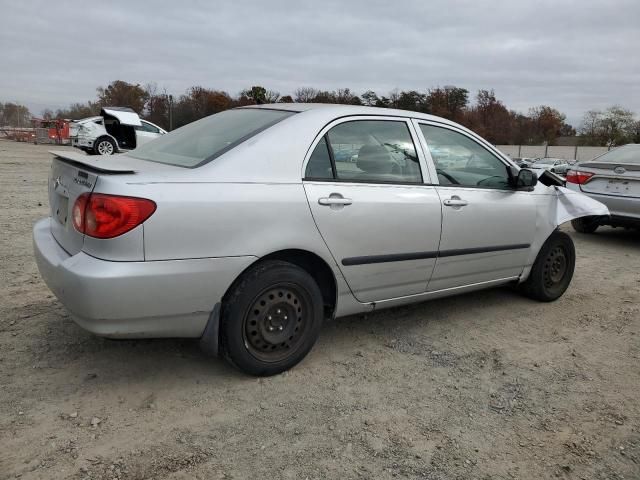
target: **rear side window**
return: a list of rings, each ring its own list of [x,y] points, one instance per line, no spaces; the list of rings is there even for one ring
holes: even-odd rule
[[[309,179],[333,179],[334,175],[337,180],[373,183],[422,183],[422,176],[415,147],[408,126],[405,121],[369,120],[357,120],[342,123],[332,128],[314,149],[306,168],[305,177]]]
[[[322,138],[315,148],[307,164],[305,174],[305,178],[310,179],[333,179],[333,174],[330,156],[328,146],[326,141],[326,137],[322,137]]]
[[[228,110],[199,120],[171,132],[141,146],[127,154],[132,157],[155,162],[191,168],[200,166],[214,159],[255,135],[294,114],[294,112],[253,108],[243,108],[245,109]]]
[[[640,145],[626,145],[610,151],[593,160],[593,161],[614,163],[635,164],[640,164]]]
[[[159,129],[152,125],[146,122],[142,121],[141,120],[141,125],[139,126],[134,127],[136,130],[141,131],[152,133],[160,133]]]

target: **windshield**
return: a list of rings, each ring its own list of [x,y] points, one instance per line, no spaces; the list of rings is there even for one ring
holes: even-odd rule
[[[155,162],[191,168],[197,167],[210,161],[228,151],[253,136],[295,113],[287,111],[250,108],[229,110],[201,119],[160,137],[137,148],[128,154],[132,157]]]
[[[605,162],[615,163],[636,164],[640,164],[640,145],[627,145],[615,149],[608,152],[593,160]]]

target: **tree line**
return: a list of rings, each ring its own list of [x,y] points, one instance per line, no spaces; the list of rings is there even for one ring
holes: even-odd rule
[[[395,108],[431,114],[452,120],[468,127],[494,144],[555,144],[558,138],[579,134],[580,144],[611,146],[640,141],[640,121],[636,120],[632,112],[619,106],[613,106],[604,111],[591,110],[586,113],[578,131],[566,122],[566,116],[555,108],[545,105],[530,108],[526,114],[509,109],[495,94],[493,90],[480,89],[471,100],[468,89],[452,86],[430,88],[425,91],[409,90],[394,90],[382,96],[371,90],[359,94],[346,87],[330,91],[308,87],[298,88],[290,95],[282,95],[278,92],[259,86],[249,87],[233,97],[224,91],[198,86],[191,87],[176,99],[153,83],[143,85],[117,80],[104,87],[98,87],[96,99],[85,103],[75,103],[64,109],[43,111],[43,118],[64,118],[77,119],[98,114],[101,106],[128,106],[140,113],[142,117],[166,129],[171,121],[174,129],[199,119],[234,107],[266,103],[329,103],[374,106],[384,108]],[[12,109],[11,117],[5,117],[0,103],[0,125],[13,122],[16,115]]]

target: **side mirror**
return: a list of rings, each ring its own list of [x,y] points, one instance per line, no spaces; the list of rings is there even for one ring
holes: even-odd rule
[[[537,174],[531,170],[525,169],[520,169],[516,178],[515,179],[515,189],[533,189],[538,181]]]

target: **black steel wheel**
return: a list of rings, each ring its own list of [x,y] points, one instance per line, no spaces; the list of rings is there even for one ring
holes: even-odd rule
[[[564,247],[557,244],[549,253],[546,258],[543,271],[545,287],[548,288],[552,288],[560,283],[566,274],[568,266],[567,259],[567,253]]]
[[[567,289],[572,279],[575,267],[575,248],[572,240],[566,233],[555,230],[543,245],[535,261],[528,278],[520,287],[523,292],[531,298],[541,301],[553,301],[560,297]]]
[[[292,367],[304,358],[318,337],[323,318],[323,303],[321,291],[315,281],[305,270],[291,263],[280,261],[264,261],[246,271],[231,288],[223,301],[220,327],[221,331],[220,345],[223,356],[231,363],[246,373],[263,376],[277,374]]]
[[[248,310],[244,319],[244,338],[247,349],[258,360],[271,363],[281,361],[300,346],[310,325],[308,315],[311,299],[307,292],[294,284],[283,282],[267,289],[257,296],[253,304]]]

